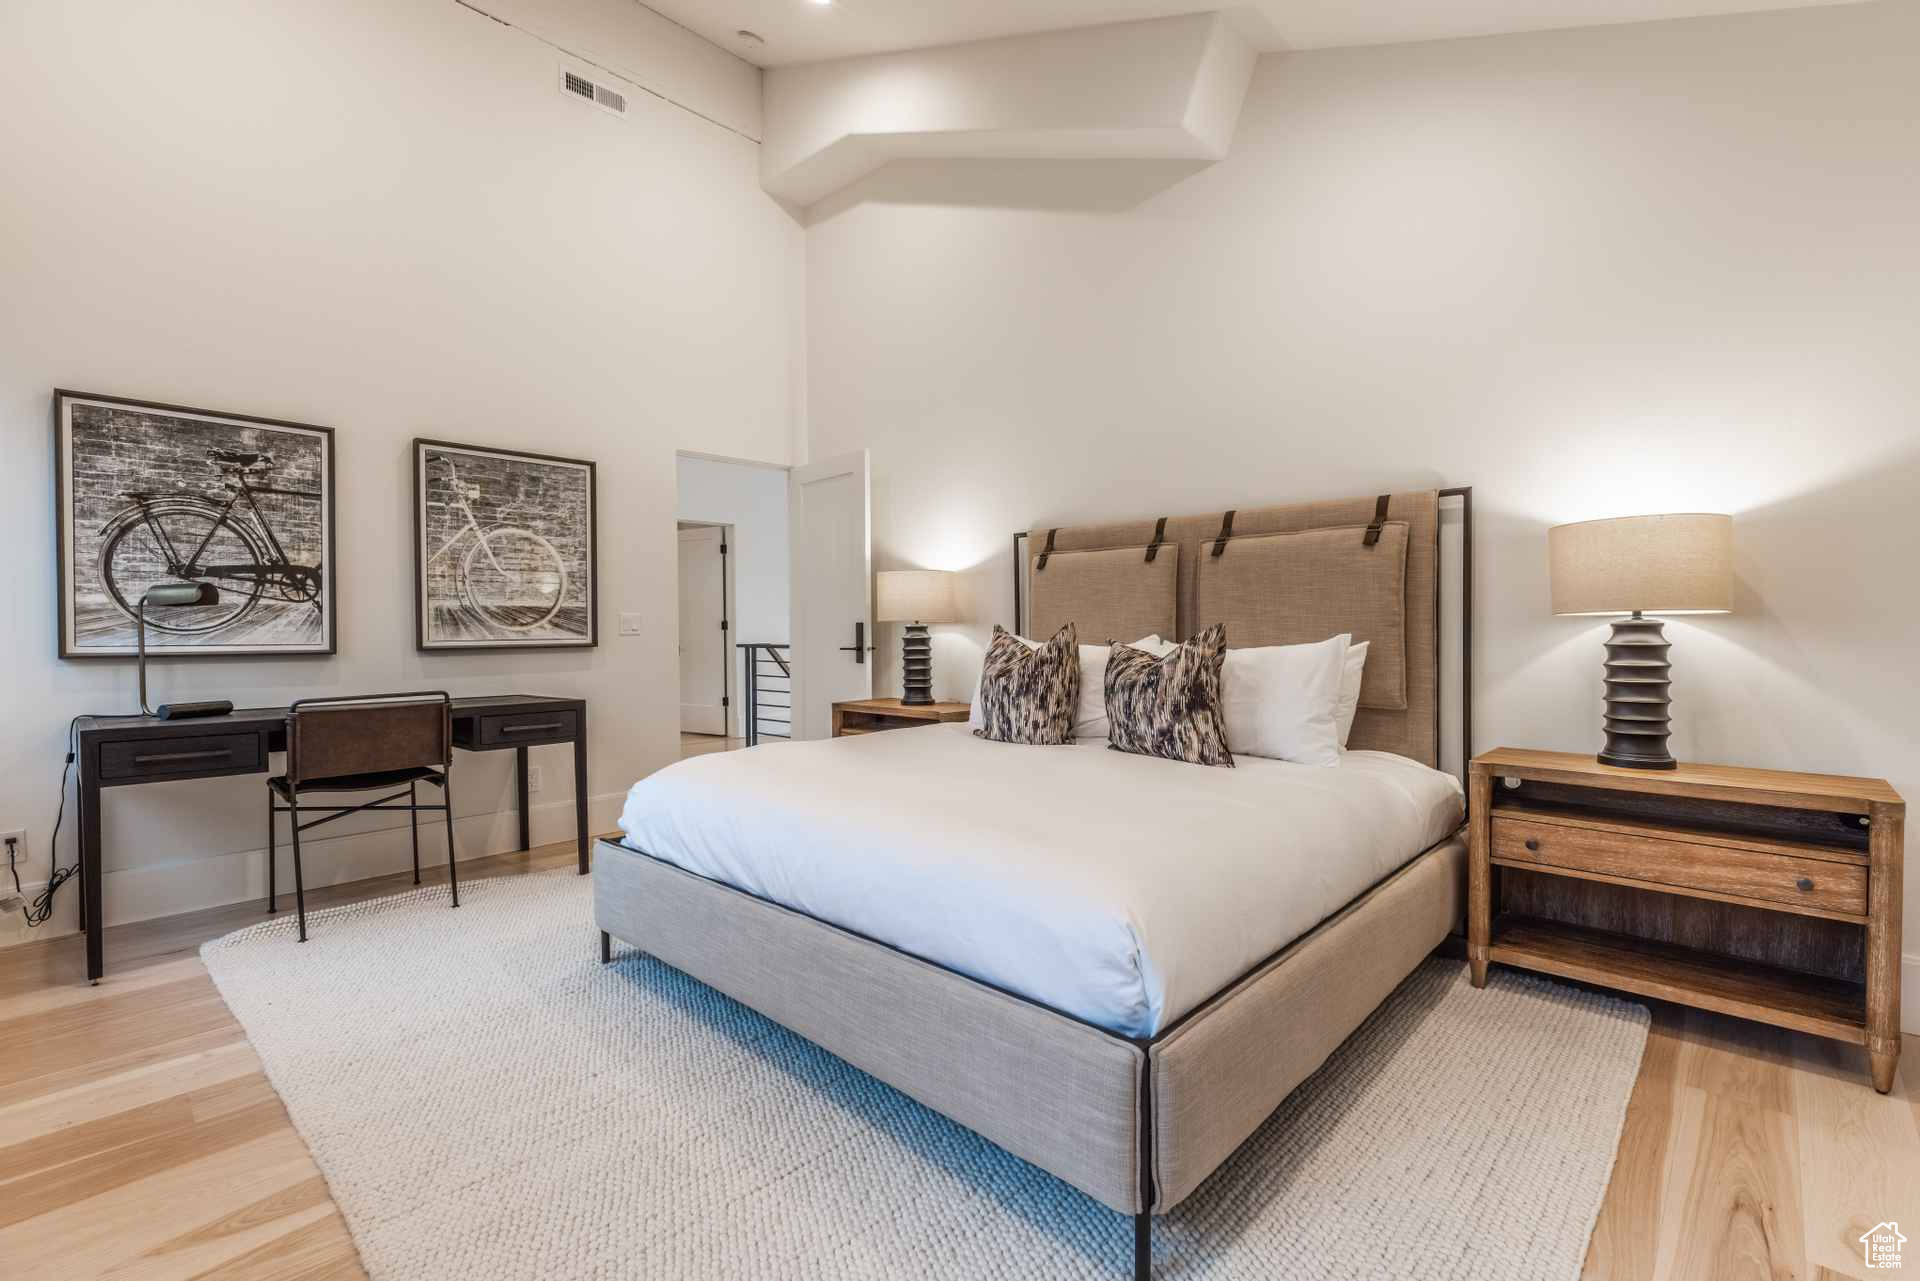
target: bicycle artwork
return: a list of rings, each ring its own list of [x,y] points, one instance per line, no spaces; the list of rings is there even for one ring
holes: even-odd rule
[[[148,611],[148,652],[181,656],[331,653],[334,649],[332,557],[332,434],[329,428],[62,391],[56,395],[59,466],[62,657],[118,656],[135,651],[134,622],[143,593],[157,585],[199,582],[218,588],[218,604],[193,609]]]
[[[416,633],[422,650],[583,647],[598,643],[595,616],[594,463],[521,452],[418,439],[415,444]]]

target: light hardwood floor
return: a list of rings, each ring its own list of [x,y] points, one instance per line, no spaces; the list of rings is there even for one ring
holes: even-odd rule
[[[680,753],[682,758],[716,752],[737,750],[745,747],[745,740],[740,738],[682,732],[680,739]]]
[[[0,951],[0,1274],[8,1281],[189,1281],[315,1281],[364,1277],[353,1245],[322,1179],[247,1041],[196,956],[199,944],[261,919],[263,904],[255,902],[108,929],[109,976],[96,988],[85,983],[83,949],[75,936]],[[569,842],[461,863],[462,880],[570,868],[576,849]],[[312,891],[309,909],[411,889],[409,874]],[[444,866],[423,869],[423,883],[444,883]]]
[[[305,1281],[364,1277],[351,1242],[318,1171],[197,957],[198,943],[259,919],[260,904],[247,904],[109,930],[110,977],[97,988],[85,985],[79,940],[66,938],[0,951],[0,1272],[10,1281]],[[1862,1050],[1664,1005],[1655,1007],[1653,1028],[1585,1274],[1592,1281],[1715,1281],[1734,1278],[1872,1281],[1859,1263],[1858,1235],[1882,1220],[1897,1220],[1920,1240],[1920,1102],[1906,1082],[1920,1067],[1920,1040],[1909,1036],[1900,1081],[1889,1097],[1871,1091]],[[574,858],[570,843],[462,864],[462,879],[564,869]],[[374,897],[408,887],[404,875],[314,892],[321,905]]]

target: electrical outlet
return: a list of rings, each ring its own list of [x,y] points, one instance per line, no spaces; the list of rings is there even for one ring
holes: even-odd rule
[[[542,788],[542,772],[540,766],[529,766],[527,773],[528,781],[528,788],[530,792],[539,792]]]
[[[26,831],[14,831],[0,832],[0,857],[10,857],[15,867],[23,870],[28,866],[30,853]]]
[[[638,636],[642,634],[643,624],[643,616],[638,613],[620,613],[619,618],[619,634],[625,636]]]

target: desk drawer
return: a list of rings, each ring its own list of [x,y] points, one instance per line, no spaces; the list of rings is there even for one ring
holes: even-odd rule
[[[100,746],[100,777],[104,782],[210,776],[264,770],[260,734],[225,734],[188,737],[169,737],[108,741]]]
[[[570,709],[503,714],[484,715],[479,718],[479,745],[483,748],[491,748],[543,743],[572,741],[576,733],[576,713]]]
[[[1491,821],[1491,855],[1496,860],[1566,869],[1702,892],[1777,902],[1781,905],[1866,916],[1868,868],[1856,863],[1807,858],[1505,817],[1496,814]]]

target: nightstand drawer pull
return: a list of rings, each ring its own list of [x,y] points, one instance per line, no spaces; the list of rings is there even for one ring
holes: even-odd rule
[[[500,727],[500,733],[507,734],[554,732],[563,728],[564,723],[559,720],[549,722],[512,724],[505,724]]]
[[[1526,850],[1536,852],[1540,849],[1540,842],[1536,839],[1527,839],[1524,843]]]
[[[1815,882],[1810,878],[1802,877],[1797,882],[1797,888],[1802,891],[1810,891],[1815,887]]]

